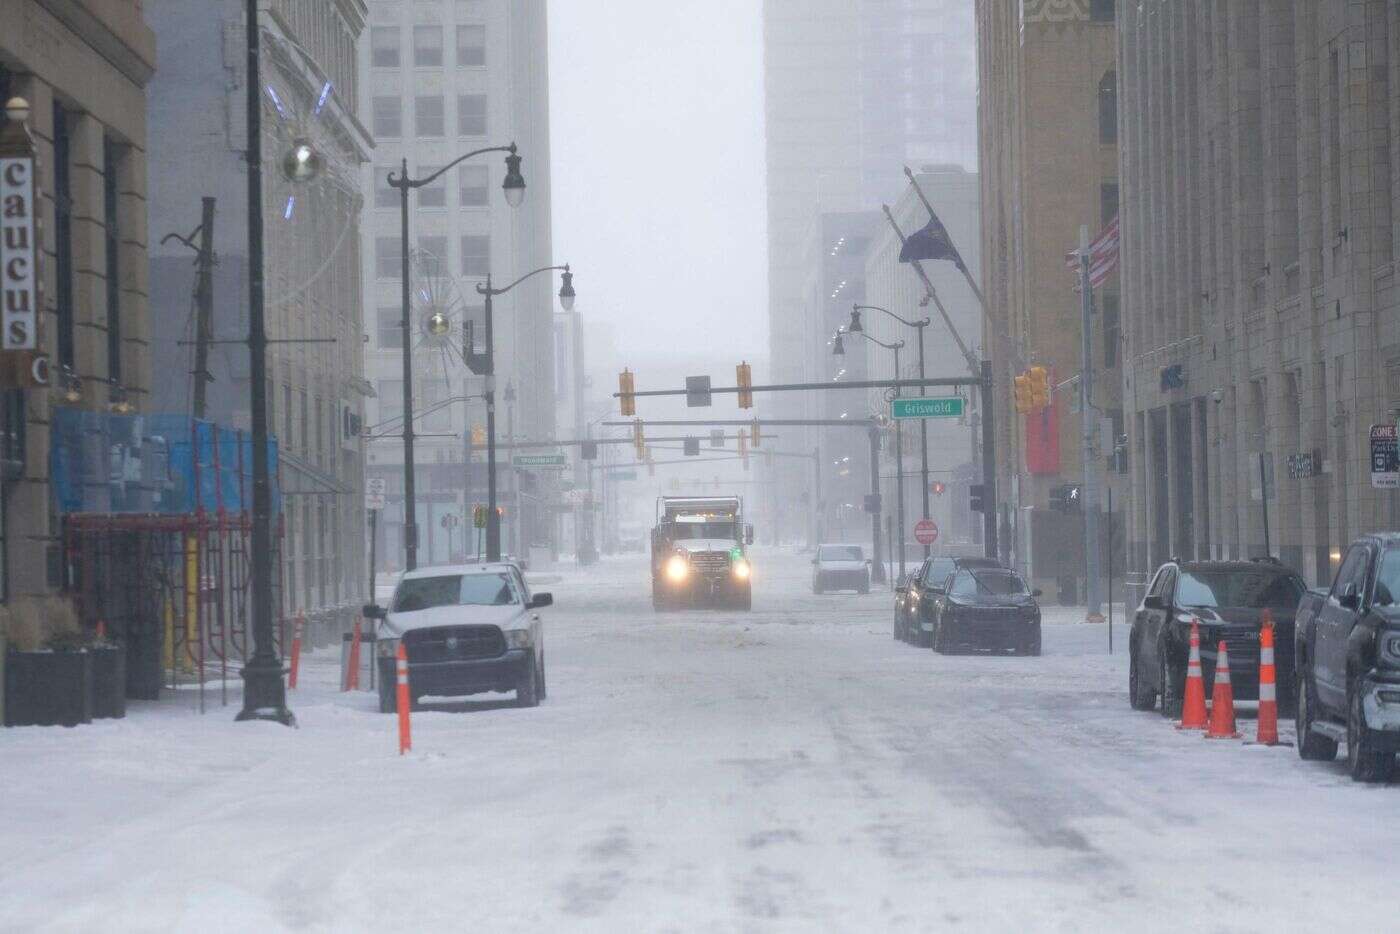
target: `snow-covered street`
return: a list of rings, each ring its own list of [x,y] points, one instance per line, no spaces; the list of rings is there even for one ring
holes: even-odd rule
[[[127,718],[73,729],[21,728],[0,731],[0,930],[15,930],[468,930],[729,931],[766,930],[1314,930],[1344,921],[1349,929],[1392,929],[1393,840],[1400,816],[1400,788],[1355,786],[1337,764],[1302,763],[1292,749],[1206,741],[1128,707],[1121,620],[1117,656],[1107,656],[1104,631],[1048,607],[1044,658],[943,657],[891,639],[891,594],[812,596],[804,555],[758,551],[753,612],[652,613],[644,557],[614,558],[587,572],[568,568],[541,585],[558,603],[546,616],[549,699],[538,709],[511,709],[507,697],[414,714],[414,752],[397,756],[393,717],[378,714],[372,694],[338,694],[336,661],[327,651],[308,656],[292,703],[300,728],[232,723],[236,705],[200,716],[185,698],[132,706]]]

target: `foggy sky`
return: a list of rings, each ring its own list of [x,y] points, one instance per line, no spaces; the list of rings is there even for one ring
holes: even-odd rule
[[[767,357],[767,282],[761,2],[757,0],[552,0],[549,4],[551,128],[555,260],[574,264],[581,313],[612,323],[621,358],[703,349],[728,359]]]

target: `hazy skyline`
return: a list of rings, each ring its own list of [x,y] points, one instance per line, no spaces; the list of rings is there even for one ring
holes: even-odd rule
[[[555,258],[575,265],[582,313],[613,325],[621,358],[676,351],[753,358],[767,357],[767,267],[761,4],[750,0],[563,0],[549,4],[551,132]]]

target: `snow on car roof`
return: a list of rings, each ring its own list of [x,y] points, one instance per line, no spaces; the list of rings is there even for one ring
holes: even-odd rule
[[[474,574],[497,573],[518,567],[510,562],[503,561],[493,563],[489,562],[465,564],[443,565],[420,568],[403,573],[403,579],[415,579],[456,574]]]

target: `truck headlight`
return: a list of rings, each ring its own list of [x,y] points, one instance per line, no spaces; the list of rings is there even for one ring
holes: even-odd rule
[[[397,651],[400,640],[395,638],[378,638],[375,643],[376,649],[376,656],[381,657],[392,658],[396,656]]]
[[[673,555],[668,561],[666,565],[666,574],[669,579],[674,582],[680,582],[685,580],[689,572],[689,566],[685,559],[679,555]]]
[[[1379,648],[1379,660],[1382,665],[1392,668],[1400,668],[1400,631],[1390,630],[1385,630],[1380,633],[1378,640]]]
[[[521,649],[533,647],[533,633],[529,628],[516,630],[506,630],[504,633],[507,645],[510,648]]]
[[[748,562],[742,558],[733,563],[732,571],[735,577],[741,580],[748,580],[751,574],[751,568]]]

